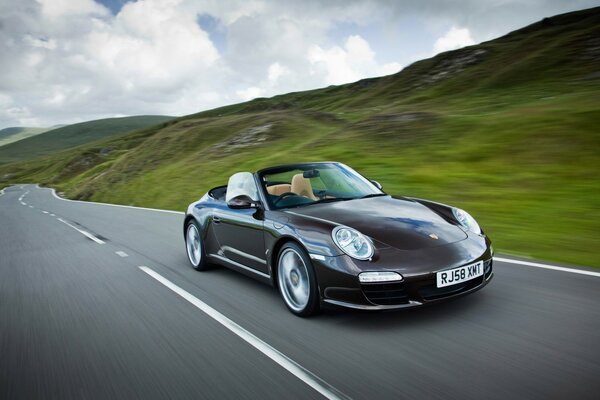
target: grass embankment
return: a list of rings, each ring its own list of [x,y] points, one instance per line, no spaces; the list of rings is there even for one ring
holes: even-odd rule
[[[40,182],[58,187],[73,198],[182,210],[211,187],[225,183],[232,172],[258,169],[268,165],[317,160],[338,160],[381,182],[388,193],[434,199],[466,209],[476,217],[493,240],[497,251],[574,264],[599,266],[600,239],[600,129],[600,80],[597,73],[600,51],[594,39],[600,37],[598,9],[548,19],[499,39],[418,62],[396,75],[340,86],[261,99],[184,117],[113,139],[94,143],[34,161],[0,167],[0,179],[8,174],[10,182]]]

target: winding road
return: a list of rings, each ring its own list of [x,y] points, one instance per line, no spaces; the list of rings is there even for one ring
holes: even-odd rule
[[[314,398],[401,399],[600,399],[600,271],[553,267],[501,258],[495,261],[495,279],[478,293],[449,302],[421,309],[373,313],[329,308],[315,318],[301,319],[290,314],[274,289],[223,267],[200,273],[191,269],[183,248],[182,213],[63,200],[51,190],[31,185],[10,186],[0,192],[0,399],[138,398],[143,399],[310,399]]]

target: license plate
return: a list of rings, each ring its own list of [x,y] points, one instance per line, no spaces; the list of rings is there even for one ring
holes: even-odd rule
[[[439,272],[436,274],[437,282],[437,287],[439,288],[453,285],[467,281],[483,275],[483,261],[479,261],[479,262],[465,266],[449,270]]]

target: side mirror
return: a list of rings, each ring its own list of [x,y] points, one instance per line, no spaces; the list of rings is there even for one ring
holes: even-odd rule
[[[370,182],[380,190],[384,189],[382,187],[382,186],[379,182],[374,180],[370,180]]]
[[[240,195],[230,199],[227,203],[228,207],[234,209],[239,209],[258,208],[259,202],[251,199],[248,195]]]

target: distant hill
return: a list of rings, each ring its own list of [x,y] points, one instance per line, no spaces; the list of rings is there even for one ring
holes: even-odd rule
[[[381,183],[388,193],[428,198],[461,207],[473,213],[493,240],[496,250],[577,264],[598,266],[600,239],[600,7],[548,18],[489,42],[443,53],[415,63],[396,74],[342,85],[260,99],[182,117],[126,135],[92,143],[44,158],[0,167],[0,187],[3,182],[40,182],[57,187],[72,198],[181,210],[211,187],[225,183],[231,174],[240,170],[253,171],[269,165],[318,160],[340,160]]]
[[[11,127],[0,130],[0,146],[2,146],[14,142],[49,131],[50,130],[55,128],[52,127],[48,128],[28,127]]]
[[[148,116],[138,116],[102,119],[69,125],[45,131],[33,136],[1,146],[0,151],[0,164],[26,160],[60,151],[98,140],[116,136],[134,130],[162,123],[174,117],[150,115]],[[8,128],[8,133],[3,130],[9,139],[12,135],[19,135],[37,128]],[[0,136],[0,146],[2,137]]]

